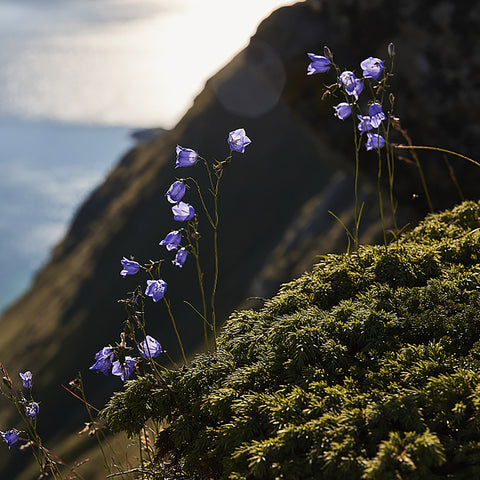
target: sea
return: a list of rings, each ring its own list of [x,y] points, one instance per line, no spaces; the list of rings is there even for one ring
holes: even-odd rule
[[[48,260],[51,250],[66,232],[73,216],[84,200],[135,142],[131,132],[152,128],[172,128],[190,106],[207,79],[247,45],[259,22],[277,8],[297,2],[273,0],[205,0],[2,0],[0,7],[0,173],[0,312],[27,290],[35,274]]]

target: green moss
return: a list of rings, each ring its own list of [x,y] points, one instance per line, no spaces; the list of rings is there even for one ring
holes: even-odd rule
[[[248,479],[466,479],[480,477],[480,265],[480,204],[468,201],[451,211],[430,216],[417,228],[389,247],[363,246],[353,255],[328,255],[308,274],[283,286],[277,296],[270,300],[261,312],[249,311],[233,313],[222,329],[216,354],[200,354],[188,368],[176,371],[164,370],[160,378],[147,377],[129,382],[126,391],[115,394],[104,413],[112,429],[135,433],[148,418],[166,418],[170,425],[157,439],[159,465],[162,458],[175,458],[172,469],[182,469],[189,478]]]

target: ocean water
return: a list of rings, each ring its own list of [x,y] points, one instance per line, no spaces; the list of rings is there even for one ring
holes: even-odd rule
[[[133,143],[130,128],[104,125],[77,125],[63,122],[12,120],[0,120],[0,311],[28,287],[33,275],[46,261],[53,246],[62,238],[75,211],[95,186],[99,184],[121,156]]]
[[[243,0],[242,5],[230,0],[2,0],[0,10],[0,229],[0,311],[26,290],[35,272],[47,261],[51,250],[64,234],[73,215],[87,195],[98,185],[133,143],[131,130],[152,127],[172,128],[190,106],[207,79],[244,47],[260,21],[276,8],[297,2],[277,0]]]

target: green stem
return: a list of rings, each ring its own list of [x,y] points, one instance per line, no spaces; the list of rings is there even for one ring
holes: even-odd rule
[[[434,212],[433,205],[431,200],[426,182],[423,171],[418,156],[414,150],[419,149],[431,150],[435,150],[459,156],[468,160],[480,166],[480,164],[469,158],[451,151],[435,147],[417,146],[413,146],[410,138],[404,129],[399,130],[407,141],[408,146],[400,145],[393,145],[394,148],[399,149],[409,149],[413,157],[419,173],[421,181],[427,200],[430,212],[432,213]]]
[[[188,364],[184,350],[180,335],[179,334],[173,314],[170,306],[170,302],[164,296],[164,300],[170,319],[171,319],[174,330],[177,337],[178,342],[181,349],[182,357],[185,365],[187,365]]]
[[[381,156],[379,152],[378,155],[378,162],[377,185],[377,189],[379,197],[379,207],[382,225],[383,235],[385,248],[387,248],[387,243],[385,223],[384,219],[383,204],[382,194],[381,187],[381,170],[382,172],[381,163]]]
[[[221,172],[217,178],[216,188],[214,192],[214,215],[215,221],[213,229],[213,233],[214,237],[213,239],[214,247],[214,258],[215,262],[214,267],[214,277],[212,289],[211,300],[212,322],[212,328],[214,343],[214,351],[216,351],[216,314],[215,299],[217,286],[218,282],[219,272],[218,240],[218,225],[219,221],[218,208],[218,192],[219,184],[221,177]]]
[[[355,220],[354,247],[354,251],[358,251],[359,239],[358,241],[359,231],[359,223],[358,192],[359,168],[359,145],[357,131],[355,121],[353,121],[354,140],[355,152],[355,175],[354,186],[355,208]]]
[[[186,180],[191,180],[195,183],[200,200],[201,200],[202,206],[204,210],[208,220],[212,226],[212,228],[214,223],[212,218],[206,205],[206,203],[202,194],[201,191],[200,187],[198,183],[193,177],[190,177]],[[208,170],[208,165],[207,167],[207,172]],[[209,178],[210,176],[211,177],[210,173],[209,174]],[[211,182],[211,178],[210,177],[210,182]]]
[[[87,401],[85,393],[84,388],[83,380],[80,372],[79,371],[77,377],[79,380],[80,390],[83,402],[86,407],[89,418],[93,425],[95,426],[95,422],[92,415],[90,405]],[[94,436],[95,436],[103,457],[105,467],[110,475],[112,473],[103,447],[102,442],[98,435],[96,430]],[[105,438],[105,434],[104,436],[103,432],[100,434]]]
[[[399,149],[414,149],[419,150],[417,149],[432,150],[450,154],[464,159],[480,167],[480,163],[466,156],[453,151],[452,151],[438,147],[425,146],[421,146],[407,145],[409,146],[401,145],[394,145],[394,148]]]
[[[397,208],[395,204],[395,200],[393,191],[394,177],[394,158],[391,151],[390,147],[387,142],[386,155],[386,160],[388,172],[389,184],[389,196],[391,211],[392,211],[394,231],[394,236],[397,237],[398,231],[398,226],[396,216],[396,212]],[[391,120],[389,115],[389,117],[385,134],[385,138],[388,142]]]
[[[197,238],[195,248],[194,255],[196,262],[197,275],[200,288],[201,296],[202,300],[203,314],[204,336],[206,351],[210,350],[209,349],[208,337],[207,322],[207,312],[206,299],[203,279],[204,275],[201,269],[199,258],[199,244]]]

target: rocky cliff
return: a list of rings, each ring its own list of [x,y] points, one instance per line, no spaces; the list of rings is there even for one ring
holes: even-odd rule
[[[346,244],[342,229],[326,212],[330,209],[349,222],[353,206],[351,128],[331,115],[335,99],[321,100],[323,81],[319,76],[306,76],[307,52],[322,53],[324,44],[330,47],[342,69],[358,68],[359,61],[371,55],[386,58],[386,44],[393,42],[397,49],[396,72],[393,82],[399,116],[417,144],[436,145],[480,158],[479,132],[480,82],[480,44],[477,33],[480,26],[480,7],[469,2],[397,0],[312,0],[276,11],[260,25],[249,46],[206,83],[204,90],[175,128],[130,150],[79,210],[69,230],[27,292],[1,317],[0,357],[12,374],[29,369],[35,372],[37,397],[42,400],[41,432],[54,443],[80,428],[85,417],[81,404],[60,389],[80,371],[84,374],[90,401],[100,403],[121,383],[87,371],[96,350],[116,341],[126,315],[117,301],[136,286],[135,280],[120,278],[120,258],[131,255],[140,260],[161,257],[164,253],[158,243],[174,225],[164,194],[174,178],[175,145],[192,147],[207,158],[227,155],[226,136],[230,130],[244,127],[253,141],[243,156],[238,155],[226,171],[222,192],[220,237],[222,274],[218,290],[219,316],[224,318],[247,298],[272,295],[281,283],[309,269],[321,253],[343,250]],[[185,291],[193,303],[197,300],[192,264],[179,271],[169,271],[169,289],[181,332],[189,352],[201,347],[203,327],[181,303]],[[414,223],[428,210],[415,169],[409,162],[398,162],[396,195],[398,199],[400,224]],[[460,199],[443,155],[429,153],[421,156],[436,210],[452,206]],[[362,226],[363,242],[377,238],[380,230],[376,208],[376,158],[362,153],[362,195],[368,203]],[[147,312],[150,331],[174,356],[179,354],[165,310],[159,305],[150,305]],[[476,200],[480,171],[466,162],[450,159],[464,197]],[[0,467],[7,472],[18,472],[18,458],[23,452],[7,457],[2,453]],[[3,408],[1,423],[14,422],[7,409]],[[179,69],[179,75],[193,73]]]

